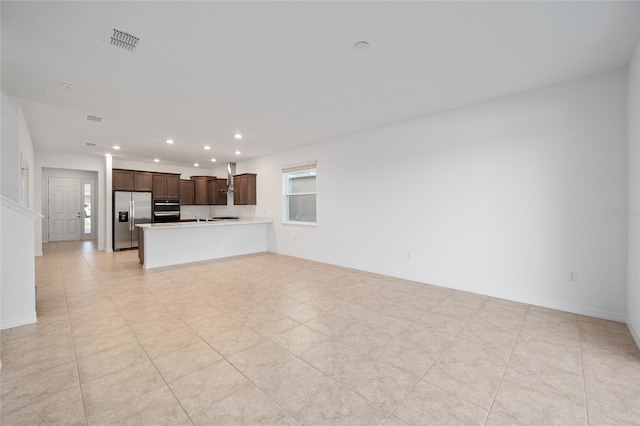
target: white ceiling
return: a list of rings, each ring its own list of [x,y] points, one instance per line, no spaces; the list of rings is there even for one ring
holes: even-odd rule
[[[118,157],[146,161],[158,156],[163,162],[180,165],[205,164],[213,156],[222,161],[245,159],[486,100],[626,66],[639,37],[639,2],[108,2],[1,2],[1,82],[3,92],[20,97],[36,151],[105,154],[114,143],[123,146]],[[140,45],[133,53],[117,49],[104,42],[110,25],[141,37]],[[363,39],[372,45],[368,51],[356,52],[352,45]],[[64,80],[77,84],[77,91],[67,91],[60,86]],[[102,124],[84,120],[85,114],[103,116]],[[233,140],[235,130],[245,135],[241,142]],[[163,142],[168,137],[177,141],[172,147]],[[85,142],[97,143],[95,148],[84,147]],[[211,151],[203,151],[204,144],[212,145]],[[236,149],[243,151],[239,158],[233,154]]]

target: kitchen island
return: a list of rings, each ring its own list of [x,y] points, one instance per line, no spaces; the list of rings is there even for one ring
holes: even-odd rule
[[[224,220],[192,222],[182,222],[147,224],[136,225],[141,229],[140,252],[140,260],[146,269],[220,258],[267,251],[267,243],[268,233],[272,226],[272,219],[266,218],[241,218],[236,220]]]

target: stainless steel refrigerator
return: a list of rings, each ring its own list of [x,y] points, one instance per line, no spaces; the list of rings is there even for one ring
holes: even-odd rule
[[[152,222],[152,192],[139,192],[115,191],[113,204],[114,208],[113,225],[113,247],[114,251],[127,249],[138,248],[138,229],[135,225]]]

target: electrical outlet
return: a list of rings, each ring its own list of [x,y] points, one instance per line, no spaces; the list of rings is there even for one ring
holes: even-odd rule
[[[409,251],[406,252],[406,257],[407,259],[411,259],[412,253]]]
[[[570,281],[577,281],[577,273],[573,271],[569,272],[568,280]]]

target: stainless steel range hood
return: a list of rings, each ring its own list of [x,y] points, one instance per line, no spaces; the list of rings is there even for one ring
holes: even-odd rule
[[[227,169],[228,173],[227,180],[228,187],[227,192],[234,192],[234,186],[233,177],[236,173],[236,163],[234,162],[228,162],[227,165]]]

